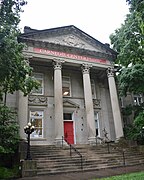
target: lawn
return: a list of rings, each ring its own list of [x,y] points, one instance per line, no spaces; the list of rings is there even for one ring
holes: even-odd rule
[[[137,172],[138,173],[123,174],[125,175],[114,176],[106,178],[99,178],[102,180],[144,180],[144,172]],[[99,180],[97,179],[96,179],[94,180]]]

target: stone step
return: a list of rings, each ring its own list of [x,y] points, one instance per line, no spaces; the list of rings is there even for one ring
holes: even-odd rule
[[[32,146],[31,149],[33,159],[37,160],[38,175],[47,174],[75,172],[77,172],[81,171],[81,159],[72,149],[72,157],[70,157],[70,151],[68,146],[61,147],[51,146]],[[124,163],[122,151],[120,151],[120,149],[115,148],[115,145],[110,145],[109,147],[110,153],[108,153],[108,146],[106,145],[88,146],[90,145],[74,145],[75,148],[81,153],[83,157],[82,156],[83,163],[82,161],[84,171],[96,170],[104,168],[111,168],[124,166]],[[144,162],[144,155],[141,154],[136,151],[136,149],[125,149],[125,165],[132,165],[143,164]]]

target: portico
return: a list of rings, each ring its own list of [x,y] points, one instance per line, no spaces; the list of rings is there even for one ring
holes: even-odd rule
[[[82,31],[73,26],[68,26],[61,29],[38,31],[31,30],[30,32],[24,33],[21,37],[21,41],[27,43],[27,49],[24,50],[24,54],[32,57],[29,61],[34,70],[34,75],[42,85],[38,91],[33,91],[28,97],[24,97],[20,94],[18,95],[19,103],[18,109],[19,115],[18,120],[21,128],[23,126],[25,121],[29,121],[36,127],[36,131],[32,135],[32,144],[61,144],[62,135],[65,138],[69,137],[73,139],[74,144],[92,144],[95,140],[96,132],[98,136],[103,137],[103,129],[106,128],[110,140],[115,140],[123,136],[122,124],[118,98],[116,90],[112,61],[114,61],[115,54],[112,50],[96,40],[93,39],[86,34],[83,34]],[[24,133],[20,131],[21,138],[24,139],[25,137]],[[73,38],[73,44],[70,43],[69,38]],[[101,86],[103,86],[104,91],[101,91]],[[55,34],[60,34],[59,36],[55,36]]]

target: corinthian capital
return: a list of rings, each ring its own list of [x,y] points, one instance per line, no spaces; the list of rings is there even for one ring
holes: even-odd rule
[[[57,69],[61,70],[62,66],[62,62],[63,63],[66,61],[59,59],[54,59],[53,61],[54,69],[56,70]]]
[[[90,68],[91,67],[93,66],[90,64],[82,64],[82,68],[81,66],[83,74],[89,74]]]
[[[114,75],[114,68],[113,67],[109,67],[107,70],[107,76],[109,77],[113,77]]]

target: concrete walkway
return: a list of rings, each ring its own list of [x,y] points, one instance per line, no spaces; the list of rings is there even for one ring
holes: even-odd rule
[[[138,166],[123,167],[110,169],[106,169],[93,171],[86,172],[72,173],[59,174],[53,175],[46,175],[33,177],[25,178],[21,178],[18,180],[91,180],[96,178],[100,178],[112,176],[128,173],[144,171],[144,165],[136,165]]]

